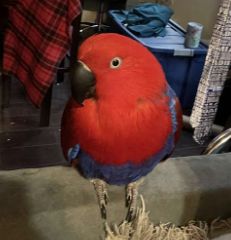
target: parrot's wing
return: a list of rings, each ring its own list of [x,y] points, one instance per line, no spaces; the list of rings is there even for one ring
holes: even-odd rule
[[[71,163],[73,159],[77,159],[77,157],[80,151],[80,147],[78,139],[76,136],[75,132],[73,129],[73,127],[75,119],[72,111],[74,111],[73,110],[75,106],[73,106],[74,102],[70,100],[67,105],[65,109],[62,117],[61,128],[61,144],[64,156],[69,163]]]
[[[76,144],[76,145],[68,150],[67,159],[69,163],[70,165],[73,159],[77,159],[80,149],[80,145],[78,144]]]
[[[174,134],[176,132],[178,123],[177,120],[176,103],[176,95],[172,88],[168,85],[167,91],[166,94],[169,99],[168,103],[167,103],[170,109],[171,113],[171,116],[173,129]]]
[[[173,137],[173,142],[171,145],[173,146],[171,150],[168,152],[163,160],[163,161],[170,157],[177,143],[181,133],[182,125],[182,112],[180,103],[178,98],[176,94],[170,86],[168,85],[167,89],[166,94],[169,99],[168,103],[167,103],[170,109],[171,113],[172,126],[174,138]]]

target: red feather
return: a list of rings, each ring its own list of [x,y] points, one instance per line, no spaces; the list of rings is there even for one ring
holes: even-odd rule
[[[163,147],[168,137],[172,131],[172,124],[171,113],[167,103],[169,99],[165,95],[167,85],[163,71],[159,63],[153,55],[144,47],[138,43],[128,38],[114,34],[102,34],[88,39],[80,48],[79,54],[78,58],[82,61],[92,70],[96,77],[96,90],[97,100],[88,99],[84,101],[84,107],[80,107],[72,98],[67,106],[63,116],[62,127],[62,145],[65,157],[69,148],[78,143],[84,151],[91,155],[98,162],[109,164],[122,165],[129,160],[135,163],[139,163],[148,158],[158,153]],[[110,61],[115,57],[120,57],[123,61],[121,67],[117,69],[110,69]],[[177,111],[179,122],[181,116],[180,105],[176,105],[180,107]],[[178,140],[179,130],[175,136]]]

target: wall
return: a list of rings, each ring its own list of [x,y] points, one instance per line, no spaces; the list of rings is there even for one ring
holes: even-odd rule
[[[203,25],[202,39],[208,42],[211,37],[213,28],[215,23],[216,17],[219,7],[220,1],[222,0],[174,0],[173,5],[172,7],[174,11],[174,15],[172,17],[173,21],[174,20],[183,27],[187,29],[187,23],[192,21],[197,22]]]
[[[97,14],[98,11],[100,6],[100,2],[96,0],[85,0],[84,3],[84,9],[82,19],[82,21],[89,22],[95,22]]]

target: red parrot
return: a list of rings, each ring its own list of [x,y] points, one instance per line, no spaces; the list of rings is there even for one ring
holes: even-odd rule
[[[107,198],[106,183],[113,185],[127,185],[126,192],[130,208],[130,214],[135,209],[137,193],[137,187],[143,177],[153,170],[156,165],[170,156],[179,138],[182,126],[182,115],[180,103],[174,92],[168,84],[161,66],[153,54],[141,44],[127,37],[116,34],[100,34],[89,38],[80,46],[77,61],[70,74],[71,82],[72,96],[65,109],[62,120],[61,133],[61,143],[64,156],[69,162],[76,161],[84,176],[94,183],[101,209],[102,217],[106,219],[106,208]]]

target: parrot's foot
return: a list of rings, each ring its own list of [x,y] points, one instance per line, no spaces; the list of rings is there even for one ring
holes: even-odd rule
[[[126,188],[126,205],[127,205],[129,209],[128,208],[128,213],[126,219],[126,220],[130,222],[134,211],[136,208],[138,193],[138,187],[143,181],[143,179],[140,179],[135,182],[133,182],[127,185]]]
[[[101,210],[101,214],[103,219],[106,219],[107,215],[106,217],[106,208],[108,197],[108,195],[106,187],[106,182],[102,180],[98,179],[91,179],[90,181],[92,182],[95,188],[95,189],[99,203]]]

